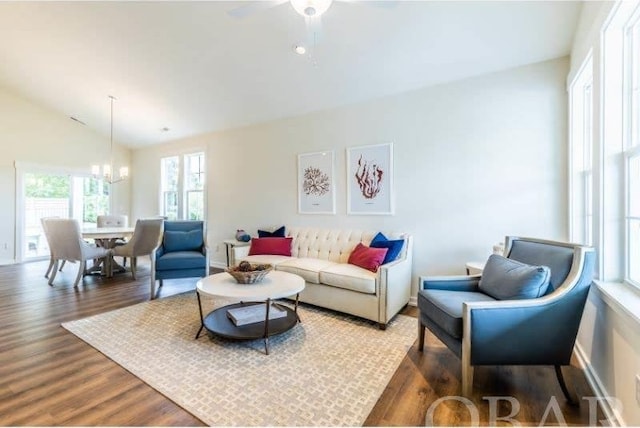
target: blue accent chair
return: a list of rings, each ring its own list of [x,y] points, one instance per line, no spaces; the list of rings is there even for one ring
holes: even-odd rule
[[[206,243],[206,229],[203,221],[164,221],[164,229],[162,241],[158,247],[151,254],[151,299],[155,299],[157,279],[161,288],[164,279],[172,279],[198,277],[204,277],[209,275],[209,253]]]
[[[421,352],[424,347],[424,336],[426,327],[462,360],[462,394],[470,398],[472,391],[474,366],[489,365],[553,365],[562,391],[570,403],[575,403],[568,391],[562,375],[561,366],[569,365],[586,300],[593,277],[596,256],[594,248],[573,244],[528,238],[506,237],[505,254],[507,258],[529,265],[549,267],[548,288],[542,297],[519,299],[499,300],[483,292],[479,286],[482,275],[442,277],[420,277],[418,294],[419,322],[418,346]]]

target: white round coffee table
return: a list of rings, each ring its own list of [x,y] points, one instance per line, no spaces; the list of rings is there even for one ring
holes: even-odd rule
[[[269,337],[289,330],[300,321],[297,312],[299,294],[305,287],[305,282],[303,278],[297,275],[285,272],[271,271],[261,282],[253,284],[239,284],[232,276],[225,272],[208,276],[198,281],[196,286],[201,322],[201,326],[196,336],[196,340],[204,328],[209,332],[228,339],[245,340],[264,339],[266,355],[269,355]],[[217,308],[205,316],[203,315],[200,293],[210,296],[236,300],[241,302]],[[296,295],[295,304],[293,309],[286,305],[273,302],[273,300]],[[243,321],[253,321],[243,325],[241,316],[246,316]],[[260,317],[257,321],[250,317]]]

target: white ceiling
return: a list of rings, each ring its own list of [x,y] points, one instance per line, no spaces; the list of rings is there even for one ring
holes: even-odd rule
[[[389,6],[372,2],[335,2],[322,18],[322,39],[315,49],[316,66],[307,58],[293,53],[292,46],[306,39],[305,21],[286,3],[238,20],[228,16],[227,11],[248,4],[244,2],[165,2],[0,2],[0,83],[67,116],[73,116],[102,133],[109,134],[109,94],[116,96],[114,139],[128,146],[135,147],[331,108],[479,74],[568,55],[581,7],[581,2],[541,1],[458,2],[408,1]]]

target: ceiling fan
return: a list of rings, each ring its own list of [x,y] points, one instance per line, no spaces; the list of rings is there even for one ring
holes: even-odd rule
[[[263,0],[261,1],[255,1],[233,9],[227,12],[229,16],[238,19],[242,19],[260,12],[269,9],[279,6],[285,3],[290,3],[294,10],[304,18],[307,30],[307,48],[302,48],[303,54],[308,48],[313,49],[319,42],[322,34],[321,17],[330,7],[334,0]],[[294,48],[299,53],[300,46],[296,45]]]
[[[254,1],[242,6],[233,9],[227,12],[228,15],[237,19],[242,19],[268,9],[276,7],[286,3],[290,3],[294,10],[305,19],[310,45],[315,45],[320,39],[322,30],[321,25],[321,17],[333,4],[334,0],[261,0],[262,1]],[[354,3],[358,2],[376,6],[388,7],[396,5],[396,1],[375,1],[341,0],[335,0],[350,3]]]
[[[227,12],[229,16],[238,19],[242,19],[259,12],[265,10],[290,2],[295,11],[306,19],[309,18],[319,18],[323,13],[327,11],[333,2],[333,0],[263,0],[261,1],[255,1],[233,9]]]

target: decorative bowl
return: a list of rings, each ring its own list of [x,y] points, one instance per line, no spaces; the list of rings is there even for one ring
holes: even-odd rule
[[[272,270],[272,266],[269,264],[251,264],[249,268],[245,266],[238,266],[225,269],[239,284],[252,284],[261,282],[268,273]],[[248,269],[250,270],[243,270]]]

